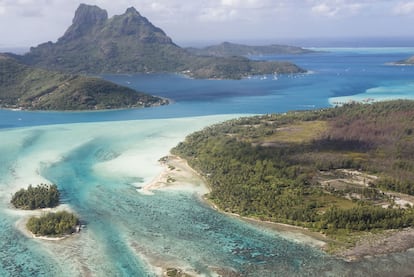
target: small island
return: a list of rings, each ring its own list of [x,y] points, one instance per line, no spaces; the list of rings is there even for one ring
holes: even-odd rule
[[[57,237],[63,237],[79,231],[80,230],[79,223],[79,219],[72,213],[65,211],[58,211],[56,212],[49,212],[41,214],[39,217],[36,216],[30,217],[26,224],[26,228],[35,236],[50,237],[56,238]],[[12,196],[11,203],[17,208],[25,210],[33,210],[38,209],[53,208],[59,205],[60,198],[60,194],[55,184],[51,185],[41,184],[35,187],[31,185],[26,189],[22,189],[18,191]]]
[[[40,216],[41,217],[31,217],[28,221],[26,225],[27,229],[35,235],[50,237],[59,237],[71,234],[79,231],[79,219],[73,214],[66,211],[61,211],[54,213],[50,212]]]

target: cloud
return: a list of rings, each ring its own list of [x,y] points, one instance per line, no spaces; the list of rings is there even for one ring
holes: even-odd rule
[[[324,3],[320,4],[319,4],[312,7],[311,10],[314,14],[318,15],[331,17],[336,15],[338,12],[339,11],[338,8],[334,8]]]
[[[51,4],[52,0],[0,0],[0,14],[4,14],[8,13],[24,17],[40,17],[44,15],[44,8]]]
[[[230,20],[230,19],[236,15],[236,13],[234,10],[230,10],[219,8],[206,8],[203,13],[198,16],[199,20],[209,22],[222,22]]]
[[[393,12],[397,15],[410,15],[414,14],[414,1],[410,1],[406,2],[400,2],[394,7]]]
[[[272,0],[223,0],[217,1],[208,1],[200,10],[200,14],[196,17],[202,21],[220,22],[240,20],[245,21],[260,21],[276,14],[281,14],[281,12],[289,1],[285,0],[280,0],[276,1]]]
[[[357,15],[366,10],[371,9],[375,5],[376,5],[375,1],[371,0],[333,0],[329,1],[325,0],[322,1],[318,0],[308,0],[307,2],[311,4],[311,13],[318,16],[332,17],[337,16],[345,17],[350,16]],[[381,2],[380,0],[376,2]]]

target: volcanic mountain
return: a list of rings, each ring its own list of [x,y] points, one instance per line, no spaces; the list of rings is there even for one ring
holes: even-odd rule
[[[166,72],[183,73],[196,78],[227,78],[238,79],[250,75],[280,73],[298,73],[305,71],[290,62],[275,62],[253,61],[243,57],[201,57],[191,53],[175,44],[161,29],[153,25],[148,19],[144,17],[133,7],[127,9],[125,13],[108,18],[107,12],[96,6],[81,4],[76,11],[72,24],[57,42],[47,42],[31,48],[27,54],[16,58],[29,65],[72,73],[96,74],[109,73],[139,73]]]

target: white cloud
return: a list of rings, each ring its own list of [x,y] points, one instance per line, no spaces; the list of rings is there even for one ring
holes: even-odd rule
[[[277,1],[261,0],[221,0],[220,3],[223,6],[228,6],[241,9],[248,8],[262,8],[271,6],[277,4],[281,2],[285,2],[282,0]]]
[[[325,3],[321,3],[323,4],[319,4],[312,7],[311,10],[314,14],[318,15],[332,17],[330,16],[335,16],[338,12],[339,11],[338,8],[335,8],[330,6]]]
[[[319,0],[307,0],[311,5],[311,12],[316,15],[329,17],[340,16],[350,16],[359,14],[365,10],[373,8],[373,5],[376,5],[375,1],[371,0],[333,0],[329,1],[325,0],[321,1]],[[380,0],[376,2],[381,2]]]
[[[394,8],[394,13],[398,15],[414,15],[414,1],[409,1],[407,2],[399,2]]]
[[[12,14],[25,17],[41,17],[44,13],[44,9],[53,1],[51,0],[0,0],[0,15],[3,10],[3,14],[6,12]]]
[[[225,6],[236,6],[240,4],[240,0],[221,0],[221,4]]]
[[[221,0],[217,1],[210,1],[203,5],[197,18],[203,21],[233,21],[237,20],[248,21],[260,21],[270,16],[274,16],[281,13],[282,10],[285,10],[286,4],[290,2],[286,0]]]
[[[202,21],[213,22],[220,22],[229,21],[236,18],[238,14],[238,12],[234,9],[228,9],[220,7],[216,7],[218,8],[209,8],[205,9],[203,13],[199,15],[199,19]]]

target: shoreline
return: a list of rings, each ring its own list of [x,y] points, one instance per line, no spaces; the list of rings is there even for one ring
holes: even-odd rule
[[[175,101],[171,99],[164,97],[154,95],[150,95],[161,99],[160,103],[152,104],[147,106],[143,105],[143,106],[120,107],[116,108],[94,109],[89,109],[67,110],[62,110],[40,109],[34,109],[26,108],[22,106],[10,107],[6,107],[0,106],[0,110],[12,111],[13,112],[52,112],[57,113],[55,112],[64,113],[76,113],[83,112],[87,113],[102,112],[116,111],[135,110],[165,106],[176,103],[175,102]]]
[[[313,232],[303,227],[268,221],[264,221],[253,218],[241,216],[237,214],[225,212],[219,209],[215,204],[208,200],[205,196],[206,193],[210,192],[210,189],[204,178],[196,171],[188,165],[187,161],[177,156],[171,154],[160,160],[160,163],[163,168],[162,172],[150,182],[141,188],[137,189],[139,193],[146,195],[152,195],[154,191],[164,189],[164,190],[173,189],[189,189],[189,185],[193,187],[192,191],[199,193],[201,202],[218,212],[234,218],[236,218],[254,225],[261,226],[274,231],[277,231],[282,237],[322,249],[324,249],[329,239],[322,234]],[[168,178],[174,178],[175,182],[168,182]],[[196,184],[191,184],[194,180]],[[203,185],[203,189],[199,187]],[[196,189],[194,191],[194,185]]]
[[[274,231],[284,238],[319,249],[328,254],[348,262],[354,262],[371,257],[404,252],[414,248],[414,228],[407,228],[400,230],[387,230],[378,234],[368,233],[360,236],[353,247],[347,248],[340,247],[331,253],[327,251],[330,243],[343,244],[321,233],[312,231],[306,228],[287,224],[261,220],[254,218],[241,216],[237,214],[225,212],[220,209],[213,203],[204,196],[210,189],[205,179],[196,171],[188,165],[187,161],[177,156],[171,154],[159,160],[163,168],[161,173],[150,182],[136,191],[150,196],[154,191],[164,189],[189,189],[200,194],[200,201],[218,212],[234,218],[239,219],[248,223]]]

